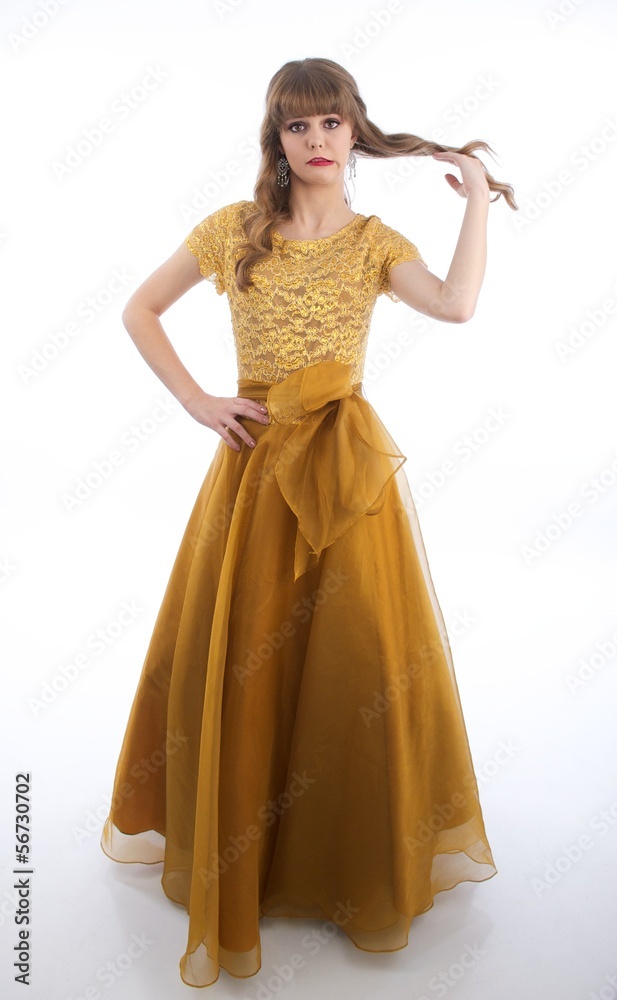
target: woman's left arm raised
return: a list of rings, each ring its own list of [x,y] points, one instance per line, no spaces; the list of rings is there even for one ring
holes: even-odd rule
[[[443,281],[427,269],[421,261],[404,261],[390,269],[390,286],[395,295],[417,311],[443,321],[457,323],[465,322],[473,316],[485,272],[487,245],[486,231],[490,193],[483,165],[478,158],[454,152],[437,152],[432,154],[436,159],[450,161],[460,168],[462,180],[449,173],[445,175],[449,184],[467,202],[459,236],[451,264],[446,277]]]

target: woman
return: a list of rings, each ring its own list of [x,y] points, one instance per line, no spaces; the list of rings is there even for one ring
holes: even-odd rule
[[[464,881],[482,881],[497,873],[484,825],[445,625],[434,590],[400,450],[361,391],[370,316],[379,293],[448,323],[472,317],[485,270],[487,214],[491,190],[516,209],[511,186],[496,182],[472,151],[487,144],[474,141],[458,150],[403,133],[387,135],[371,122],[351,74],[331,60],[310,58],[286,63],[270,81],[261,136],[262,161],[253,199],[236,202],[215,211],[195,227],[175,253],[136,290],[123,313],[124,324],[148,364],[193,417],[222,437],[190,516],[155,625],[125,733],[101,847],[117,862],[163,863],[163,891],[189,912],[188,944],[180,963],[181,978],[191,986],[208,986],[224,967],[232,976],[253,976],[261,967],[259,916],[317,917],[341,928],[356,946],[372,952],[404,948],[413,916],[432,908],[434,894]],[[344,194],[345,165],[356,157],[427,155],[458,165],[462,180],[446,174],[452,188],[467,201],[460,237],[445,281],[430,272],[414,244],[373,215],[354,214]],[[163,331],[159,316],[204,277],[229,297],[238,359],[238,396],[218,398],[204,391],[184,368]]]

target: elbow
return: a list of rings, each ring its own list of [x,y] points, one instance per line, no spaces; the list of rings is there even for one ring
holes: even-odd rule
[[[121,315],[122,322],[126,330],[130,333],[134,325],[135,319],[139,314],[143,315],[144,312],[153,312],[155,311],[130,300],[125,306]]]
[[[135,313],[136,307],[135,297],[133,294],[125,304],[121,317],[122,321],[124,325],[127,329],[131,319],[131,316]]]
[[[475,305],[465,305],[459,302],[456,307],[451,312],[448,317],[449,321],[453,323],[460,324],[468,322],[475,315]]]
[[[474,315],[477,302],[477,298],[472,289],[454,284],[447,285],[442,282],[439,294],[436,300],[433,315],[443,321],[457,324],[469,321]]]
[[[123,311],[121,317],[124,327],[128,334],[132,337],[133,336],[132,332],[134,328],[134,323],[135,309],[127,306]]]
[[[443,322],[457,324],[464,323],[471,319],[475,312],[475,305],[469,305],[459,301],[456,301],[446,305],[440,302],[436,307],[427,309],[427,313],[433,318]]]
[[[472,318],[474,314],[474,310],[470,310],[468,311],[460,312],[455,315],[451,318],[451,322],[458,324],[462,324],[468,322]]]

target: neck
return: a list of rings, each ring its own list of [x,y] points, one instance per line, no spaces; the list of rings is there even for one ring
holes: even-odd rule
[[[324,188],[316,190],[314,186],[297,183],[297,178],[294,178],[293,189],[290,193],[289,206],[293,225],[307,231],[317,231],[327,229],[337,228],[352,220],[356,214],[345,202],[342,189],[338,187],[336,189]]]

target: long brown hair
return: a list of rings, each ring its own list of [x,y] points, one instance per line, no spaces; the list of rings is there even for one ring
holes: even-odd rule
[[[266,110],[260,132],[262,158],[254,190],[255,211],[246,217],[244,227],[247,240],[238,247],[243,253],[236,262],[236,278],[239,289],[246,290],[252,283],[249,274],[251,266],[272,252],[272,235],[280,223],[290,221],[289,194],[290,186],[281,187],[277,182],[277,169],[279,157],[279,133],[286,119],[335,112],[351,125],[353,133],[358,135],[352,151],[361,157],[385,158],[400,156],[428,156],[437,151],[453,151],[472,156],[475,149],[482,149],[492,155],[492,148],[484,141],[471,141],[459,147],[445,145],[407,133],[385,133],[367,117],[367,108],[359,93],[355,80],[344,67],[327,58],[307,58],[287,62],[272,77],[266,93]],[[502,195],[512,210],[518,210],[512,185],[496,181],[482,163],[490,191],[496,192],[495,201]]]

